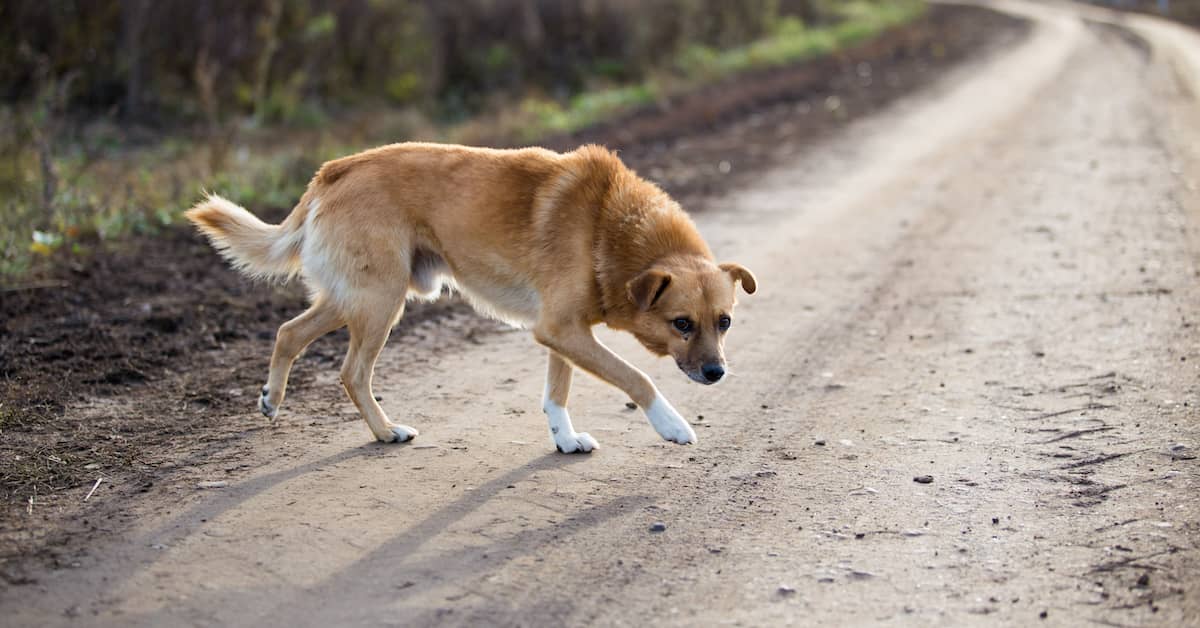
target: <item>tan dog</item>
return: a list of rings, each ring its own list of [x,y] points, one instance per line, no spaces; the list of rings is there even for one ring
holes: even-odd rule
[[[757,289],[753,274],[737,264],[717,264],[689,218],[668,195],[636,175],[604,147],[586,146],[564,155],[541,149],[499,150],[409,142],[381,147],[324,164],[291,214],[279,225],[267,225],[242,208],[211,195],[185,214],[237,268],[254,277],[301,275],[311,292],[312,307],[280,327],[259,409],[273,419],[284,399],[289,370],[299,353],[318,336],[348,325],[350,342],[340,381],[379,441],[409,441],[418,430],[390,422],[371,391],[373,368],[391,330],[402,315],[406,298],[437,298],[444,284],[456,288],[481,312],[532,331],[537,341],[550,349],[544,403],[553,440],[561,452],[589,452],[598,445],[589,434],[575,432],[566,409],[573,367],[578,367],[619,388],[643,409],[662,438],[679,443],[695,443],[695,432],[643,373],[600,344],[590,329],[599,323],[631,332],[653,353],[672,356],[681,370],[695,381],[711,385],[724,376],[723,336],[731,324],[737,282],[750,294]]]

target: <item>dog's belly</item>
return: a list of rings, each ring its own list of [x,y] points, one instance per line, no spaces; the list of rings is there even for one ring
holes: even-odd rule
[[[466,279],[457,275],[454,279],[457,289],[472,305],[480,313],[520,328],[532,327],[538,318],[541,306],[541,297],[533,285],[523,281],[476,279]]]

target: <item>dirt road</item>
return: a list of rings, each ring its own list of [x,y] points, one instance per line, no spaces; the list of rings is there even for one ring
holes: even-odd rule
[[[614,389],[578,377],[571,405],[576,427],[597,437],[603,449],[587,457],[554,454],[540,410],[544,354],[524,332],[489,334],[478,343],[439,351],[433,340],[391,344],[378,370],[377,389],[390,413],[423,432],[411,446],[375,445],[361,421],[319,422],[317,416],[350,416],[328,364],[314,385],[292,391],[276,428],[255,435],[253,455],[198,466],[167,502],[138,503],[134,528],[76,565],[0,593],[5,625],[559,625],[858,625],[871,624],[1200,625],[1200,417],[1196,384],[1200,359],[1200,112],[1194,88],[1200,37],[1141,19],[1120,28],[1082,19],[1076,8],[1013,3],[1002,6],[1037,21],[1030,38],[835,136],[719,200],[699,223],[721,258],[738,260],[758,272],[761,294],[744,298],[728,346],[733,374],[716,389],[692,385],[669,362],[654,362],[628,338],[603,333],[606,342],[645,368],[697,428],[698,445],[666,445]],[[224,488],[194,489],[203,480],[228,481]]]

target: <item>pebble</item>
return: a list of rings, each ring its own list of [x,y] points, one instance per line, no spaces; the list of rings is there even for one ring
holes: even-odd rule
[[[913,481],[918,483],[925,484],[929,484],[933,482],[934,478],[930,475],[921,475],[913,478]]]
[[[814,444],[817,446],[824,446],[826,445],[826,441],[822,439],[818,440],[816,440]]]
[[[789,596],[795,594],[796,590],[792,587],[788,585],[782,584],[777,589],[778,594],[782,596]]]
[[[634,410],[638,407],[636,403],[632,402],[625,402],[625,407],[630,410]]]
[[[223,488],[230,484],[226,481],[201,481],[196,484],[197,489],[208,489]]]
[[[656,533],[665,531],[666,527],[665,523],[661,522],[654,522],[649,529],[652,532]]]

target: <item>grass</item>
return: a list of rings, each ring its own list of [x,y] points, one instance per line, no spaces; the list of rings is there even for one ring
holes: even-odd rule
[[[251,206],[290,207],[303,191],[314,170],[322,161],[387,141],[407,139],[477,143],[506,137],[530,144],[550,135],[574,132],[612,117],[741,73],[797,63],[837,52],[918,17],[926,7],[921,0],[888,0],[869,2],[858,0],[840,4],[841,19],[829,26],[810,28],[794,18],[781,19],[768,36],[740,47],[719,50],[702,46],[690,46],[665,62],[657,73],[639,82],[622,84],[604,82],[564,99],[534,96],[466,122],[446,126],[433,124],[413,110],[376,112],[350,120],[333,120],[319,129],[295,130],[280,134],[277,129],[228,128],[235,140],[218,146],[201,138],[169,137],[145,146],[126,148],[119,130],[101,125],[73,144],[50,151],[36,140],[49,114],[44,103],[23,111],[0,110],[0,283],[12,283],[58,250],[81,253],[97,243],[119,241],[121,236],[150,232],[174,223],[204,189],[218,191],[235,202]],[[47,177],[55,183],[47,189]]]
[[[515,119],[508,122],[515,129],[512,135],[526,141],[533,141],[548,134],[573,132],[624,112],[656,102],[673,95],[744,72],[783,66],[827,55],[869,39],[892,27],[911,21],[923,13],[926,4],[918,0],[894,0],[885,3],[845,2],[839,8],[843,19],[830,27],[809,28],[796,18],[782,18],[769,35],[744,46],[722,50],[701,46],[692,46],[682,51],[669,65],[669,72],[632,85],[606,86],[579,93],[564,103],[549,99],[530,98],[523,102]]]

